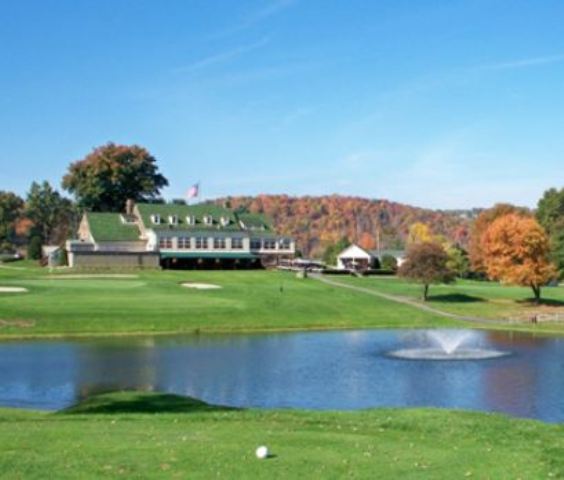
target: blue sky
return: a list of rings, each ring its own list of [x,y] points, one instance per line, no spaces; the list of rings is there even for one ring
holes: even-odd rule
[[[485,207],[502,200],[533,207],[545,188],[564,185],[564,1],[503,0],[168,0],[164,1],[122,0],[4,0],[0,7],[0,188],[24,194],[32,180],[48,179],[57,186],[69,163],[86,155],[93,147],[109,141],[140,144],[152,151],[171,186],[163,192],[167,198],[180,197],[193,182],[201,181],[203,197],[280,192],[292,195],[348,194],[393,200],[431,208]]]

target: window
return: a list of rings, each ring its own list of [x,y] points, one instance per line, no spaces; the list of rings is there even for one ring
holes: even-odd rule
[[[243,247],[243,239],[241,238],[232,238],[231,241],[231,248],[234,249],[242,249]]]
[[[158,214],[152,214],[151,216],[151,220],[153,224],[160,224],[160,215]]]
[[[205,215],[203,218],[205,224],[208,225],[212,225],[213,221],[213,218],[209,215]]]
[[[189,225],[194,225],[196,224],[196,220],[194,216],[187,216],[186,219],[186,223]]]
[[[275,250],[276,248],[276,240],[272,239],[264,239],[263,246],[264,249],[267,250]]]
[[[122,214],[121,217],[121,219],[122,223],[127,224],[136,224],[136,217],[133,215],[126,215]]]
[[[178,223],[178,216],[176,215],[170,215],[168,218],[169,224],[173,225],[177,225]]]
[[[214,238],[214,244],[213,242],[214,248],[215,249],[225,249],[226,247],[226,243],[225,238]]]
[[[250,242],[250,246],[251,250],[260,250],[261,248],[261,243],[262,243],[260,238],[252,238]]]
[[[289,250],[290,248],[290,243],[291,245],[290,239],[286,238],[282,238],[284,239],[280,239],[279,244],[280,249],[285,250]]]
[[[196,237],[195,240],[195,248],[198,249],[207,249],[208,247],[208,238],[206,237]]]
[[[172,249],[172,238],[170,237],[161,237],[159,240],[159,248],[164,249]]]
[[[189,249],[191,248],[191,244],[190,239],[189,237],[179,237],[178,240],[178,248],[181,249]]]
[[[220,222],[223,227],[228,226],[230,222],[229,218],[227,217],[222,216],[220,219]]]

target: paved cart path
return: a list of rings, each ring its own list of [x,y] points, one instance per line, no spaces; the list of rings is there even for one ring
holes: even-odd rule
[[[507,322],[479,317],[460,315],[444,311],[410,298],[393,295],[385,293],[372,289],[344,283],[331,279],[324,275],[310,274],[311,277],[324,283],[339,288],[343,288],[378,297],[391,301],[414,307],[427,312],[444,317],[456,320],[475,323],[488,324],[506,324]]]

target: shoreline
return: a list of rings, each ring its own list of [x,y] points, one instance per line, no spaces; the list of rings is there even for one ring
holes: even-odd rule
[[[515,333],[526,333],[538,336],[564,337],[564,332],[560,329],[553,330],[549,329],[538,330],[535,326],[509,324],[505,325],[501,323],[489,325],[458,321],[459,325],[438,325],[432,324],[423,326],[381,325],[331,326],[274,327],[229,329],[216,328],[206,329],[197,328],[186,330],[106,332],[63,333],[5,334],[0,334],[0,343],[14,341],[57,340],[119,338],[129,337],[133,338],[173,336],[222,335],[256,335],[276,333],[298,333],[351,331],[366,330],[419,330],[452,329],[482,330]]]

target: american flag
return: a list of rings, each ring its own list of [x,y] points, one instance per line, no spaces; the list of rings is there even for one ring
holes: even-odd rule
[[[198,197],[199,193],[199,183],[196,183],[189,188],[186,193],[186,197],[189,199],[193,198]]]

